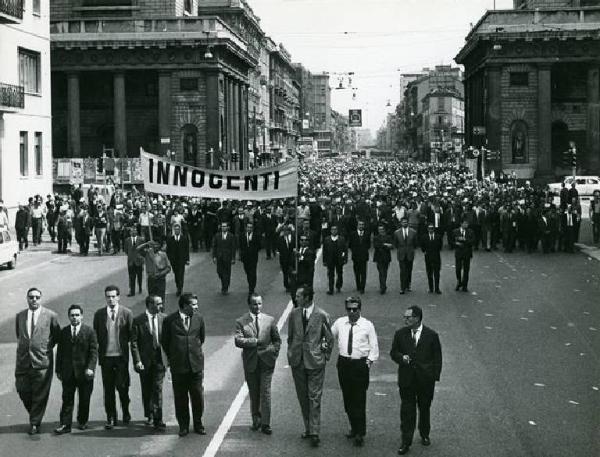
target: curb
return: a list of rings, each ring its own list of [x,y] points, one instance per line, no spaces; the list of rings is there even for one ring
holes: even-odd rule
[[[600,261],[600,248],[595,246],[589,246],[585,244],[579,243],[575,243],[575,247],[579,248],[580,252],[595,260]]]

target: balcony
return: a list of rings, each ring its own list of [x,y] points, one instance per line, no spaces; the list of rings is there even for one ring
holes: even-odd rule
[[[0,83],[0,112],[16,112],[19,110],[24,108],[24,87],[22,86],[11,85],[11,84]]]
[[[24,7],[23,0],[0,0],[0,24],[17,24],[22,22],[23,16],[23,11]]]

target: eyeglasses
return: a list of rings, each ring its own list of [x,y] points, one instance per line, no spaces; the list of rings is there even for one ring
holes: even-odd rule
[[[346,311],[349,312],[358,312],[361,310],[358,308],[346,308]]]
[[[411,315],[409,316],[403,316],[404,319],[408,319],[413,318],[416,316]]]
[[[38,300],[41,299],[41,295],[28,295],[29,300],[30,299],[34,299]]]

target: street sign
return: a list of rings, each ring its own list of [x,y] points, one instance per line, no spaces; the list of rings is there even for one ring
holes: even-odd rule
[[[350,109],[349,112],[349,124],[347,124],[351,127],[362,127],[362,110],[360,109]]]
[[[486,135],[486,130],[485,126],[473,126],[472,131],[474,136],[475,135]]]
[[[166,137],[168,138],[160,138],[160,143],[163,144],[170,144],[170,138]]]

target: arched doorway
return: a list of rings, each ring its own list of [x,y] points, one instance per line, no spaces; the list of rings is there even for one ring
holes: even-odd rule
[[[569,149],[570,133],[567,125],[563,120],[558,120],[553,122],[551,128],[551,146],[552,168],[563,168],[563,153]]]
[[[198,137],[198,130],[196,126],[192,124],[185,124],[181,130],[182,134],[183,161],[188,164],[197,165]]]

